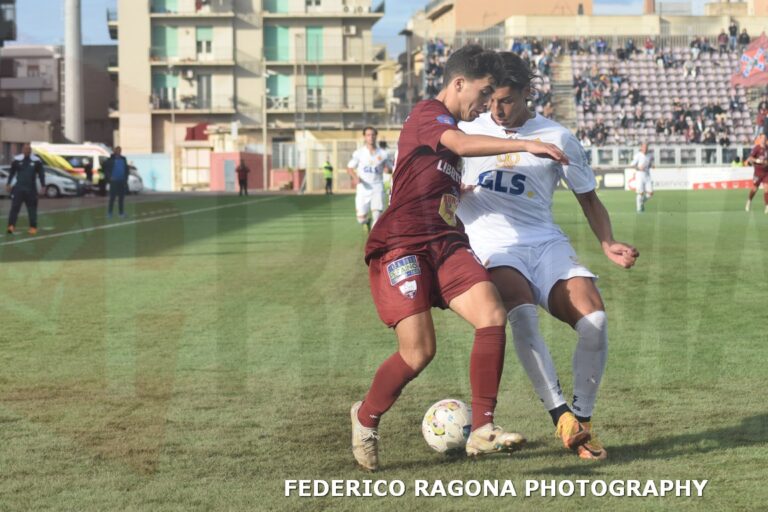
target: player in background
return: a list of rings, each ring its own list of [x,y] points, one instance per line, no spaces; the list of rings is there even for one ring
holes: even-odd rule
[[[640,213],[645,211],[645,203],[653,196],[653,189],[650,171],[654,166],[654,158],[652,153],[649,153],[647,143],[642,143],[639,152],[636,152],[630,165],[635,171],[636,201],[636,211]]]
[[[768,138],[762,134],[746,161],[746,165],[755,167],[751,186],[746,204],[745,210],[749,212],[751,208],[751,203],[759,188],[761,183],[763,184],[765,208],[764,212],[768,215]]]
[[[566,128],[528,109],[533,76],[527,64],[516,54],[505,52],[501,54],[506,72],[492,97],[490,111],[471,123],[460,123],[459,128],[468,134],[482,135],[513,141],[540,140],[563,148],[568,162],[564,164],[529,153],[502,153],[497,156],[466,158],[463,181],[465,186],[458,213],[466,228],[472,248],[487,268],[500,294],[512,331],[516,352],[546,410],[550,413],[558,436],[567,448],[576,451],[582,459],[603,459],[607,454],[592,430],[591,416],[607,356],[607,320],[602,299],[594,283],[596,276],[580,264],[568,238],[554,222],[551,210],[553,195],[562,178],[576,197],[607,258],[626,269],[634,265],[638,253],[634,247],[614,240],[609,216],[595,192],[596,182],[581,144]],[[574,391],[572,407],[567,404],[549,351],[540,333],[537,304],[574,329],[578,339],[573,359]]]
[[[455,216],[460,194],[461,173],[458,169],[460,156],[491,155],[527,151],[566,162],[563,153],[555,145],[531,141],[517,141],[466,135],[457,128],[457,120],[472,120],[485,111],[495,83],[502,75],[501,63],[496,53],[471,45],[454,52],[446,62],[444,88],[436,98],[419,102],[405,121],[398,144],[397,167],[394,174],[391,203],[371,232],[366,245],[365,260],[368,265],[371,291],[379,316],[385,324],[395,330],[399,348],[378,369],[363,401],[353,404],[351,411],[353,455],[362,468],[372,471],[378,469],[378,428],[381,417],[394,403],[405,386],[429,364],[436,352],[435,332],[430,309],[434,307],[450,308],[476,328],[469,372],[472,397],[472,430],[466,446],[467,455],[476,455],[516,449],[525,439],[519,434],[506,432],[493,422],[496,399],[504,361],[506,316],[498,294],[486,271],[471,251],[462,225]]]
[[[385,207],[383,173],[391,171],[392,166],[386,151],[377,146],[377,130],[373,127],[369,126],[362,129],[365,140],[365,145],[354,152],[347,166],[347,173],[357,181],[355,203],[357,219],[367,233],[375,225]]]

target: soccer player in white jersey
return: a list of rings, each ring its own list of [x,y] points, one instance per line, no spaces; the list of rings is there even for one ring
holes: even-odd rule
[[[392,166],[387,152],[377,146],[377,130],[373,127],[368,126],[362,131],[365,138],[365,145],[354,152],[352,157],[348,164],[348,173],[357,180],[355,205],[358,222],[368,231],[374,226],[384,208],[384,191],[383,174],[391,172]]]
[[[639,152],[636,152],[630,165],[635,169],[636,203],[636,209],[638,213],[644,212],[645,208],[645,203],[650,199],[653,194],[653,188],[651,178],[650,171],[654,164],[653,154],[648,152],[648,143],[642,143]]]
[[[464,160],[463,193],[458,211],[475,253],[489,270],[502,298],[511,325],[516,352],[536,391],[556,426],[556,434],[567,448],[576,452],[582,459],[604,459],[608,454],[592,430],[591,417],[607,356],[607,325],[604,305],[594,282],[596,276],[580,264],[568,238],[554,222],[551,211],[553,193],[562,178],[576,197],[607,258],[625,269],[633,266],[639,254],[634,247],[614,240],[609,215],[595,193],[596,182],[581,145],[566,128],[529,110],[527,104],[533,77],[529,68],[515,53],[503,52],[506,76],[492,97],[490,110],[471,123],[460,123],[460,129],[469,134],[481,134],[504,138],[536,140],[557,145],[567,154],[569,164],[565,165],[526,153],[470,158]],[[539,330],[537,304],[576,331],[578,339],[573,359],[574,388],[571,407],[565,400],[551,356]]]

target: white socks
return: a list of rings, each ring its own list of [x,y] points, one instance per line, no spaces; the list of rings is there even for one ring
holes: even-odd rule
[[[371,228],[373,228],[373,227],[378,220],[381,215],[381,211],[377,210],[372,210],[371,214],[372,216]]]
[[[539,331],[537,307],[532,304],[523,304],[509,311],[507,316],[512,329],[514,346],[519,359],[543,404],[548,411],[566,403],[550,353]],[[605,369],[607,358],[607,319],[604,311],[596,311],[585,316],[576,323],[575,328],[578,335],[578,342],[573,358],[574,394],[572,409],[577,416],[590,417],[594,408],[597,392]]]
[[[577,347],[573,357],[574,393],[572,408],[575,414],[582,417],[591,417],[594,406],[597,392],[606,366],[608,345],[607,334],[607,319],[604,311],[596,311],[583,317],[576,323],[575,328],[579,337]]]
[[[537,394],[548,411],[566,403],[562,393],[557,374],[550,353],[539,332],[539,320],[536,306],[532,304],[523,304],[509,311],[507,316],[512,329],[514,345],[519,359],[535,389]]]
[[[644,200],[644,198],[643,194],[636,194],[636,209],[638,212],[642,211]]]

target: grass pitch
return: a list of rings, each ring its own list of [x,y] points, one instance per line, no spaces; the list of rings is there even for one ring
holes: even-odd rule
[[[365,237],[354,219],[352,197],[165,197],[129,205],[129,221],[106,221],[101,208],[57,212],[41,216],[41,235],[32,242],[24,235],[0,239],[0,323],[0,510],[156,511],[223,510],[532,510],[763,510],[768,499],[765,464],[768,459],[768,410],[764,398],[768,341],[764,324],[768,273],[768,220],[757,197],[753,213],[743,212],[745,191],[658,192],[643,215],[634,214],[634,195],[624,192],[600,193],[612,216],[616,238],[636,245],[642,254],[636,268],[625,272],[604,258],[574,198],[567,192],[556,195],[555,214],[585,264],[598,274],[609,317],[610,354],[594,422],[611,455],[605,463],[585,463],[565,452],[553,436],[553,428],[509,346],[496,421],[527,434],[531,445],[519,454],[472,461],[444,458],[427,448],[420,434],[421,417],[431,403],[450,396],[469,401],[468,361],[473,331],[452,313],[434,310],[438,341],[438,355],[381,422],[383,472],[365,476],[354,467],[349,447],[349,405],[363,396],[378,365],[395,350],[394,335],[379,322],[370,297],[362,254]],[[522,497],[524,480],[548,480],[709,479],[703,498]],[[402,498],[284,498],[284,479],[403,479],[409,490]],[[415,498],[413,480],[513,480],[519,497],[491,498]],[[575,333],[542,312],[542,329],[569,394]]]

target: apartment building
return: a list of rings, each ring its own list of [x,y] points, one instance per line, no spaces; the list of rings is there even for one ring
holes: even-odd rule
[[[183,143],[188,128],[204,123],[212,130],[236,131],[239,148],[249,145],[264,147],[263,128],[268,128],[267,149],[274,140],[294,140],[296,130],[337,130],[358,128],[384,114],[386,93],[377,86],[372,73],[383,62],[385,51],[373,47],[371,28],[383,15],[383,7],[374,7],[371,0],[118,0],[117,10],[107,13],[110,31],[118,46],[115,65],[110,68],[118,79],[118,103],[110,116],[118,120],[118,142],[126,153],[171,153]]]

